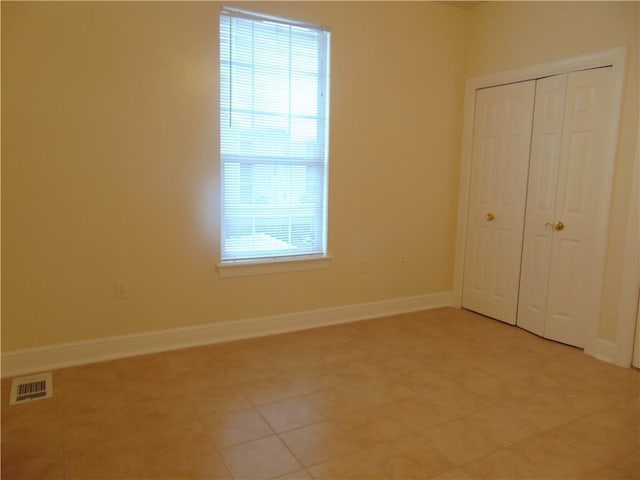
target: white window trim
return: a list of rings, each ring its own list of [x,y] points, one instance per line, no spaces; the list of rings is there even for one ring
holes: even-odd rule
[[[260,21],[264,20],[289,26],[296,26],[325,32],[326,36],[323,49],[324,55],[324,72],[326,77],[323,81],[324,100],[318,104],[324,104],[323,113],[317,119],[324,118],[324,127],[322,131],[324,139],[324,159],[322,165],[324,167],[323,206],[323,231],[322,248],[310,249],[303,255],[295,255],[295,252],[288,252],[278,257],[276,252],[268,252],[276,256],[269,256],[249,258],[221,259],[217,266],[220,277],[239,276],[323,268],[328,268],[331,257],[327,255],[328,201],[327,189],[328,185],[328,150],[329,118],[327,114],[329,107],[329,90],[330,84],[329,69],[330,41],[328,35],[330,29],[322,26],[299,21],[271,16],[236,8],[222,6],[221,15],[227,15],[232,17]],[[223,223],[225,218],[222,214],[221,223],[221,232],[220,257],[226,256],[222,250],[224,242],[224,236]],[[223,155],[221,150],[221,160]]]
[[[220,278],[228,278],[292,272],[323,269],[328,269],[334,257],[327,255],[308,255],[310,256],[290,257],[276,257],[269,259],[265,259],[246,261],[241,261],[218,263],[216,267]]]

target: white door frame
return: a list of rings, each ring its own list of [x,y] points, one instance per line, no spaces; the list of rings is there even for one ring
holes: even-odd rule
[[[637,309],[635,337],[635,340],[633,350],[632,366],[640,369],[640,296],[639,294]]]
[[[618,132],[624,81],[624,71],[626,55],[626,46],[612,49],[596,52],[576,57],[471,78],[467,80],[465,90],[465,103],[463,135],[458,204],[457,233],[454,268],[453,305],[458,307],[462,306],[462,290],[466,241],[467,221],[471,168],[471,160],[476,89],[529,80],[580,70],[605,66],[612,66],[614,76],[614,119],[613,132]],[[584,352],[596,357],[598,345],[598,332],[605,258],[605,252],[601,252],[594,260],[596,277],[589,298],[589,314],[585,321],[585,341]],[[611,192],[618,137],[617,133],[612,136],[607,158],[611,166],[605,179],[606,189],[606,198],[611,198]],[[607,231],[603,231],[604,240],[601,244],[606,244]]]
[[[640,319],[640,278],[640,189],[638,183],[640,176],[640,135],[637,140],[632,172],[631,199],[627,224],[627,229],[623,256],[624,260],[619,298],[618,302],[619,322],[616,340],[616,348],[612,360],[615,364],[627,367],[632,364],[640,369]],[[635,319],[635,323],[626,319]]]

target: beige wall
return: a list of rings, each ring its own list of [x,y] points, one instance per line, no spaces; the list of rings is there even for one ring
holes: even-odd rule
[[[619,297],[627,219],[632,181],[639,181],[631,175],[638,133],[639,78],[638,71],[640,24],[639,2],[606,2],[485,2],[471,10],[467,76],[473,76],[556,60],[620,46],[627,46],[626,80],[610,219],[609,241],[599,336],[605,340],[616,341]]]
[[[468,11],[436,3],[257,3],[255,9],[327,25],[332,31],[332,70],[329,247],[335,261],[328,270],[219,280],[215,268],[218,253],[217,4],[196,2],[2,3],[2,351],[81,340],[446,291],[451,289]],[[129,299],[115,300],[115,280],[125,280]],[[360,273],[360,263],[368,262],[368,273]]]
[[[326,25],[332,30],[332,72],[329,246],[335,262],[326,270],[219,280],[215,268],[218,253],[217,16],[219,4],[199,2],[77,3],[2,3],[2,351],[96,338],[358,303],[451,290],[464,83],[468,77],[625,45],[630,51],[613,202],[601,337],[614,340],[616,331],[616,304],[625,222],[631,182],[631,162],[638,129],[638,3],[524,3],[486,2],[468,11],[436,2],[322,2],[242,4],[249,8]],[[125,280],[129,299],[114,299],[114,281]],[[362,262],[369,264],[367,273],[359,272]]]

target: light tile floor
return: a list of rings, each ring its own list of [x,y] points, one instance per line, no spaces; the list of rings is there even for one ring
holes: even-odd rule
[[[212,479],[216,478],[345,479],[639,479],[640,371],[616,367],[591,358],[579,350],[539,338],[520,329],[465,311],[446,308],[293,333],[132,358],[54,371],[54,398],[8,407],[9,379],[2,380],[2,479]]]

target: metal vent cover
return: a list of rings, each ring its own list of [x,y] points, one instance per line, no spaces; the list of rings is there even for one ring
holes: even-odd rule
[[[52,397],[53,393],[52,376],[51,372],[16,378],[12,380],[10,401],[10,405],[13,405]]]

